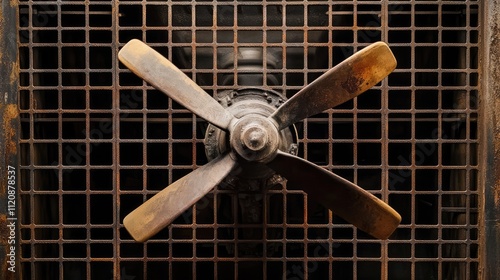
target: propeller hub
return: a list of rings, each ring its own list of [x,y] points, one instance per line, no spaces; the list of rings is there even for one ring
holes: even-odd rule
[[[237,122],[230,131],[230,146],[236,153],[244,159],[251,162],[266,162],[272,159],[276,155],[280,142],[280,136],[276,126],[271,123],[268,119],[260,115],[252,114],[244,117]]]
[[[241,141],[244,146],[245,147],[251,150],[256,152],[261,150],[264,149],[266,144],[268,140],[268,136],[267,133],[261,126],[257,125],[248,125],[248,126],[244,128],[243,132],[241,134]]]
[[[217,99],[223,107],[236,117],[235,121],[230,125],[230,129],[226,131],[220,129],[211,124],[207,127],[206,134],[204,141],[206,154],[209,161],[213,160],[230,150],[240,159],[239,164],[242,170],[238,174],[238,178],[257,179],[270,178],[275,172],[265,165],[266,159],[259,161],[254,160],[255,158],[250,157],[251,153],[261,153],[265,154],[265,145],[276,140],[279,150],[295,154],[297,150],[296,139],[296,132],[294,126],[284,129],[278,131],[277,136],[272,136],[274,128],[272,128],[277,126],[269,116],[287,99],[278,93],[270,90],[266,91],[256,88],[243,88],[236,91],[224,91],[218,92]],[[258,121],[258,125],[243,125],[243,118],[246,124],[252,123],[251,119],[255,121],[255,117],[259,120],[263,119],[264,125]],[[272,125],[268,130],[266,127],[266,123]],[[240,130],[239,136],[232,135]],[[270,153],[269,160],[273,158],[274,154]],[[237,123],[239,128],[235,130]]]

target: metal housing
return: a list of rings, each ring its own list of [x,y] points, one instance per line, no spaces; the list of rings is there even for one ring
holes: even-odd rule
[[[1,276],[8,279],[154,279],[160,276],[169,279],[350,279],[495,279],[500,273],[500,241],[499,130],[500,55],[498,23],[500,4],[499,0],[477,1],[203,1],[3,1],[1,9],[0,36],[0,110],[3,125],[0,135],[1,166],[16,165],[18,169],[17,273],[7,272],[5,262],[8,239],[0,239]],[[174,62],[214,97],[241,89],[242,83],[262,81],[264,91],[277,91],[289,97],[350,54],[377,40],[387,41],[400,63],[395,73],[368,92],[353,101],[310,118],[297,125],[298,155],[336,172],[394,205],[403,217],[403,224],[389,240],[381,241],[370,238],[310,201],[300,190],[288,189],[280,176],[245,181],[228,180],[146,244],[136,244],[121,226],[125,215],[163,187],[207,162],[204,143],[208,125],[133,75],[117,59],[117,51],[131,38],[141,38]],[[2,167],[0,202],[0,235],[6,236],[7,181]],[[262,58],[262,65],[252,59],[252,68],[238,67],[238,49]]]

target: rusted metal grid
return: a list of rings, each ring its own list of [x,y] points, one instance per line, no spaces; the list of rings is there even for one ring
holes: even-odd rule
[[[151,1],[91,2],[20,1],[20,55],[21,161],[23,218],[21,222],[22,264],[24,277],[34,279],[118,279],[130,276],[140,279],[170,278],[269,279],[343,279],[371,277],[385,279],[475,279],[478,273],[478,236],[477,137],[479,5],[478,1],[448,1],[439,3],[424,1],[340,1],[194,2],[190,1],[156,2]],[[116,53],[132,37],[143,40],[169,58],[212,95],[239,88],[238,77],[246,72],[224,64],[222,56],[229,54],[237,62],[236,49],[259,49],[264,52],[262,65],[265,87],[284,93],[289,97],[328,69],[371,42],[382,40],[388,42],[398,61],[398,68],[390,77],[357,99],[313,117],[297,125],[300,155],[368,189],[396,208],[403,217],[402,225],[388,241],[375,240],[308,200],[302,192],[284,188],[278,177],[273,181],[245,180],[227,181],[163,231],[144,244],[134,242],[121,225],[124,216],[159,190],[206,162],[203,140],[207,124],[150,87],[118,63]],[[276,55],[280,59],[271,61],[268,54]]]

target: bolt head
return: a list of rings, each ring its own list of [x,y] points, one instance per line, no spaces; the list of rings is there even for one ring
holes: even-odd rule
[[[267,133],[264,128],[258,125],[250,125],[245,127],[241,135],[241,141],[244,146],[245,147],[253,151],[259,151],[265,148],[268,141],[268,137]]]
[[[265,162],[273,158],[277,152],[280,142],[280,138],[279,133],[275,125],[271,121],[264,117],[257,115],[248,115],[238,121],[230,131],[230,143],[231,147],[239,156],[248,161],[255,162]]]

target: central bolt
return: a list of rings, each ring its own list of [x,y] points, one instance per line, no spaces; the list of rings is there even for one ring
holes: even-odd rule
[[[245,127],[244,130],[241,135],[241,141],[244,145],[244,146],[253,151],[259,151],[265,148],[268,141],[268,136],[265,130],[258,126],[248,126],[250,127]]]
[[[242,158],[250,162],[266,162],[274,157],[280,144],[280,135],[273,123],[262,116],[251,114],[238,120],[230,130],[230,137],[229,142],[233,150]]]

